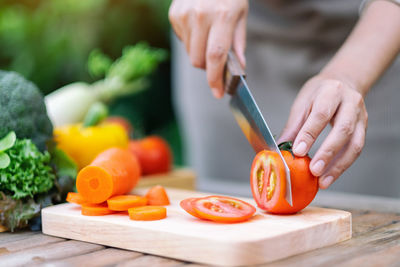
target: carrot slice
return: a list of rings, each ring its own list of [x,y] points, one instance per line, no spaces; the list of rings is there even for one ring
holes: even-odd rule
[[[144,206],[147,204],[147,198],[139,196],[131,195],[118,195],[120,196],[115,196],[107,200],[108,207],[110,210],[119,211],[124,211],[129,209],[130,208]]]
[[[70,203],[72,203],[80,205],[85,203],[84,199],[83,199],[79,193],[73,192],[69,192],[67,195],[66,201]]]
[[[106,203],[103,203],[99,204],[83,204],[82,206],[81,213],[82,215],[91,216],[101,216],[110,214],[115,213],[115,212],[109,209]]]
[[[166,218],[166,208],[161,206],[144,206],[142,207],[137,207],[128,209],[130,219],[133,220],[150,221],[154,220],[158,220]]]
[[[158,185],[149,189],[146,195],[145,196],[148,200],[148,205],[160,205],[162,206],[171,204],[170,203],[169,198],[163,186]]]
[[[94,159],[92,163],[81,170],[78,174],[76,183],[77,189],[85,201],[89,203],[101,203],[113,196],[126,194],[128,192],[136,185],[139,179],[141,171],[137,158],[128,151],[120,148],[111,148],[101,153]]]

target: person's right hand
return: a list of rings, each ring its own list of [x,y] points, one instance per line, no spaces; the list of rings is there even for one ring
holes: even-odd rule
[[[174,0],[171,5],[169,12],[169,18],[177,36],[184,43],[192,64],[196,67],[206,69],[208,83],[215,97],[220,98],[224,95],[223,80],[223,72],[228,52],[231,46],[236,53],[241,64],[245,67],[245,55],[246,23],[248,11],[248,0]]]

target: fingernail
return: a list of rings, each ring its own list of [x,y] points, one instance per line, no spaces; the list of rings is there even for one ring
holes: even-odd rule
[[[321,175],[324,168],[325,164],[323,160],[320,160],[316,162],[312,167],[312,172],[317,176]]]
[[[325,189],[329,187],[332,183],[334,178],[332,177],[334,176],[330,176],[320,179],[319,183],[321,188]]]
[[[221,98],[221,96],[220,91],[216,88],[212,88],[211,91],[212,89],[212,93],[215,98]]]
[[[301,156],[305,155],[306,153],[307,146],[305,142],[300,142],[299,144],[295,146],[293,150],[294,154]]]

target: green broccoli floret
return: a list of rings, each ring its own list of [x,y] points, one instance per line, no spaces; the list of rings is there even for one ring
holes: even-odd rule
[[[8,195],[12,195],[13,199],[19,199],[27,197],[33,197],[37,194],[49,191],[54,186],[55,176],[50,165],[50,154],[46,150],[44,153],[40,152],[36,146],[28,139],[19,140],[17,139],[12,147],[8,149],[4,152],[10,157],[10,164],[5,168],[0,169],[0,191],[6,192]]]
[[[15,131],[17,137],[21,139],[25,138],[30,139],[34,142],[41,151],[44,151],[46,146],[46,141],[52,138],[53,126],[47,114],[43,96],[37,87],[31,82],[27,80],[20,75],[14,72],[0,71],[0,137],[4,136],[11,131]]]

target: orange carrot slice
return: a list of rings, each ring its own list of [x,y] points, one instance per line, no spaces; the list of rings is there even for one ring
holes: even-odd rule
[[[132,195],[118,195],[120,196],[115,196],[107,200],[108,207],[110,210],[119,211],[125,211],[129,209],[130,208],[144,206],[147,204],[147,199],[144,197]]]
[[[82,206],[81,213],[82,215],[91,216],[101,216],[110,214],[115,213],[115,212],[109,209],[106,203],[103,203],[99,204],[83,204]]]
[[[170,203],[169,198],[163,186],[158,185],[151,188],[150,188],[145,197],[148,199],[148,205],[160,205],[162,206],[171,204]]]
[[[73,192],[69,192],[67,195],[66,201],[70,203],[72,203],[80,205],[85,203],[84,199],[83,199],[79,193]]]
[[[142,207],[137,207],[128,209],[130,219],[133,220],[150,221],[154,220],[158,220],[166,218],[166,208],[161,206],[144,206]]]
[[[132,190],[138,181],[141,173],[140,166],[136,157],[127,150],[119,148],[111,148],[104,151],[97,156],[90,165],[83,168],[78,174],[76,184],[78,191],[85,201],[89,203],[101,203],[113,196],[118,195],[122,195]]]

